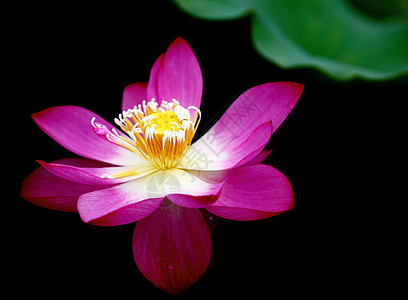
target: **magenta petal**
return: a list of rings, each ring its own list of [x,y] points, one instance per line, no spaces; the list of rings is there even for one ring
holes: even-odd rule
[[[257,155],[253,158],[244,164],[242,165],[248,165],[259,164],[263,162],[272,152],[272,150],[263,150]]]
[[[86,168],[57,163],[46,163],[39,160],[37,162],[44,168],[55,175],[67,180],[78,183],[86,184],[103,185],[110,184],[109,180],[101,178],[102,177],[98,176],[93,172],[90,172],[86,169],[105,169],[103,168]],[[100,173],[101,176],[103,173]]]
[[[21,196],[24,199],[32,203],[46,208],[70,212],[77,212],[77,201],[79,196],[83,194],[107,187],[108,186],[94,185],[90,185],[80,184],[66,180],[56,176],[48,171],[44,168],[40,167],[30,174],[24,181],[22,185]],[[83,159],[61,159],[54,162],[55,163],[66,163],[91,167],[101,166],[104,164]]]
[[[137,222],[133,237],[133,249],[135,262],[143,275],[157,287],[173,295],[181,292],[197,281],[202,275],[208,267],[211,258],[212,248],[211,237],[206,223],[200,212],[196,209],[190,208],[183,208],[167,201],[153,213],[147,217]]]
[[[134,83],[133,83],[126,86],[123,92],[122,99],[122,111],[127,111],[125,110],[131,109],[139,104],[142,104],[142,100],[145,100],[147,95],[147,83],[138,82]]]
[[[195,143],[191,147],[180,162],[179,167],[184,169],[197,170],[206,170],[208,171],[230,169],[247,163],[252,159],[257,156],[269,141],[272,133],[272,122],[270,121],[260,125],[246,135],[235,139],[225,131],[213,132],[215,135],[208,141],[208,136],[201,138]]]
[[[110,129],[115,127],[94,113],[84,108],[75,106],[60,106],[46,109],[42,111],[33,114],[32,117],[39,127],[52,138],[67,149],[81,156],[92,159],[118,165],[130,165],[134,162],[135,154],[101,138],[95,133],[91,124],[91,118],[96,117],[98,122],[106,126]]]
[[[293,108],[301,94],[303,90],[303,85],[289,82],[276,82],[256,86],[248,90],[239,96],[212,128],[196,142],[191,147],[181,162],[181,166],[186,169],[203,170],[218,170],[236,167],[247,163],[257,156],[269,140],[270,136],[280,125]],[[270,134],[264,124],[272,123]]]
[[[167,199],[180,206],[194,208],[202,208],[210,205],[217,199],[225,179],[214,176],[214,178],[208,178],[210,172],[197,172],[177,169],[172,169],[166,170],[164,180],[164,187]]]
[[[159,89],[158,82],[159,75],[161,70],[163,66],[163,59],[165,54],[163,52],[156,60],[151,69],[150,74],[149,80],[147,86],[147,92],[146,90],[147,96],[147,100],[149,101],[153,98],[157,99],[162,100],[162,99],[157,98]]]
[[[280,125],[293,108],[301,94],[303,90],[303,85],[289,82],[276,82],[274,83],[268,83],[253,87],[239,96],[217,122],[212,128],[195,143],[201,148],[206,148],[216,155],[220,155],[233,145],[239,144],[242,140],[247,138],[257,127],[266,122],[272,121],[273,133]]]
[[[150,214],[159,207],[164,197],[164,192],[161,186],[157,184],[157,181],[162,181],[162,174],[159,172],[152,175],[148,175],[138,179],[134,180],[109,188],[81,195],[78,200],[78,211],[83,221],[91,224],[103,226],[112,226],[130,223],[141,219]],[[158,186],[161,190],[155,190]]]
[[[110,175],[119,173],[124,172],[130,169],[135,169],[135,166],[113,167],[81,167],[73,165],[56,163],[47,163],[40,161],[38,161],[41,165],[43,167],[55,175],[65,179],[83,184],[102,185],[123,183],[132,180],[142,177],[151,173],[157,170],[157,168],[148,163],[139,167],[140,171],[136,175],[119,177],[120,178],[106,178],[106,175]]]
[[[213,205],[205,208],[210,212],[220,217],[235,220],[255,220],[269,217],[291,209],[293,205],[293,192],[290,183],[283,174],[271,166],[265,165],[250,165],[237,168],[229,171],[221,193],[218,199]]]
[[[176,38],[164,54],[159,57],[155,63],[151,71],[150,78],[148,83],[147,92],[148,99],[155,98],[159,101],[164,100],[171,101],[172,97],[178,100],[182,106],[186,107],[191,106],[200,107],[203,84],[201,70],[198,62],[193,52],[187,43],[181,38]]]
[[[240,132],[243,125],[247,131],[263,123],[271,120],[273,125],[273,132],[276,131],[284,120],[292,110],[303,91],[304,85],[291,82],[274,82],[256,86],[249,89],[239,96],[223,115],[220,120],[223,124],[223,126],[234,132]]]

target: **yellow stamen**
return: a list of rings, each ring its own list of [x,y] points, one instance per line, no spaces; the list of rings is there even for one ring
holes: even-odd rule
[[[128,134],[131,140],[125,138],[117,134],[113,138],[108,134],[106,138],[115,143],[133,152],[137,152],[150,161],[157,167],[161,169],[165,169],[172,168],[176,166],[189,148],[201,119],[201,113],[198,108],[191,106],[186,109],[180,105],[176,99],[172,99],[172,102],[162,101],[160,106],[154,98],[148,102],[144,101],[140,104],[132,109],[123,112],[119,115],[119,119],[115,118],[115,122],[123,131]],[[133,169],[111,176],[119,177],[137,174],[135,170]],[[189,109],[196,109],[195,114],[191,120]]]

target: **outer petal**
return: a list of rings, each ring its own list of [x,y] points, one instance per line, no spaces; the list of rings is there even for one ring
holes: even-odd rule
[[[272,133],[277,129],[293,108],[301,94],[303,90],[303,85],[289,82],[276,82],[274,83],[268,83],[253,87],[239,96],[223,115],[217,123],[191,147],[191,151],[200,151],[201,156],[209,160],[214,159],[217,163],[226,159],[231,159],[231,149],[241,144],[242,141],[253,134],[257,128],[266,122],[272,121]],[[262,149],[262,148],[257,153],[256,151],[246,160],[253,159]],[[214,165],[208,170],[219,168]],[[248,151],[243,146],[241,151]],[[221,163],[230,166],[230,163]],[[202,167],[193,169],[206,169]]]
[[[273,125],[273,132],[276,131],[284,120],[292,110],[303,91],[304,85],[291,82],[274,82],[263,84],[250,88],[238,97],[227,110],[216,124],[206,134],[211,135],[214,129],[217,133],[221,130],[227,130],[239,137],[242,132],[249,132],[261,124],[271,120]]]
[[[157,182],[163,181],[163,172],[159,172],[109,188],[81,195],[78,200],[78,211],[83,221],[92,224],[104,226],[112,226],[130,223],[141,219],[152,213],[161,203],[165,195],[162,186]]]
[[[157,287],[173,295],[178,293],[184,290],[199,279],[208,267],[210,261],[212,250],[211,236],[206,223],[198,209],[186,208],[167,203],[167,207],[163,205],[150,215],[136,223],[133,239],[133,249],[135,261],[142,274]]]
[[[272,150],[263,150],[256,156],[255,157],[244,164],[242,165],[246,165],[261,164],[272,152]]]
[[[293,205],[293,192],[289,182],[282,173],[270,166],[266,165],[250,165],[234,169],[229,171],[219,198],[213,205],[205,208],[210,212],[220,217],[235,220],[255,220],[269,217],[291,209]]]
[[[43,167],[57,176],[72,181],[84,184],[100,185],[115,184],[121,183],[140,178],[156,171],[157,171],[157,167],[148,162],[146,164],[134,166],[114,167],[79,167],[71,165],[55,163],[47,163],[40,161],[38,161]],[[134,170],[138,172],[138,174],[116,178],[108,178],[108,176]]]
[[[108,186],[98,185],[88,185],[75,183],[56,176],[48,171],[41,166],[28,176],[22,184],[21,197],[26,200],[37,205],[47,208],[69,212],[77,212],[77,200],[80,195],[100,189],[106,188]],[[104,164],[83,159],[61,159],[54,162],[55,163],[67,163],[92,167],[101,166]]]
[[[217,199],[223,184],[225,178],[216,178],[214,175],[214,180],[208,179],[211,175],[200,174],[200,172],[191,172],[174,168],[172,169],[166,170],[164,180],[164,187],[167,198],[174,203],[180,206],[194,208],[202,208],[210,205]],[[201,172],[204,173],[211,173],[209,172]]]
[[[153,98],[157,100],[163,100],[171,101],[172,98],[176,98],[184,107],[193,106],[200,107],[203,86],[201,70],[198,62],[193,52],[187,43],[181,38],[177,38],[169,47],[166,52],[159,57],[152,68],[147,89],[147,95],[148,99]]]
[[[133,83],[126,86],[123,92],[122,99],[122,111],[125,111],[129,109],[129,108],[133,108],[135,105],[142,104],[142,100],[145,100],[147,95],[147,83],[137,82]]]
[[[115,127],[110,124],[94,113],[84,108],[75,106],[60,106],[46,109],[32,115],[33,119],[42,130],[64,147],[77,154],[84,157],[109,163],[120,165],[132,165],[138,157],[133,153],[103,139],[98,136],[92,129],[91,121],[92,117],[97,117],[98,122],[110,128]]]
[[[222,143],[224,147],[212,148],[210,144],[202,138],[192,145],[191,147],[180,162],[179,168],[197,170],[205,170],[209,171],[214,170],[222,170],[237,167],[246,163],[258,155],[268,142],[272,133],[272,123],[269,121],[259,126],[246,136],[242,136],[239,138],[234,138],[222,136],[223,133],[216,133],[216,136],[212,137],[212,142],[217,143]],[[222,144],[216,144],[219,146]]]

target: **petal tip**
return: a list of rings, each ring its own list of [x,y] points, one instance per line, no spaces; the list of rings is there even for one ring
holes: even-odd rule
[[[177,36],[174,40],[171,45],[176,44],[183,44],[188,46],[189,47],[188,43],[181,37],[179,36],[178,38]]]
[[[207,225],[200,212],[196,209],[183,208],[172,204],[160,208],[152,214],[136,223],[133,239],[133,251],[136,264],[143,275],[154,285],[158,288],[170,294],[174,295],[179,294],[198,281],[207,268],[210,262],[212,249],[211,242],[211,236]]]

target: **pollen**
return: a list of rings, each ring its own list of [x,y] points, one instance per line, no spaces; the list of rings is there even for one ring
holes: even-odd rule
[[[181,106],[177,100],[173,98],[171,102],[161,101],[160,106],[153,97],[148,103],[144,99],[142,103],[121,113],[118,118],[115,118],[115,122],[128,137],[121,135],[115,130],[110,131],[102,124],[95,122],[95,118],[92,118],[91,123],[94,128],[95,133],[108,140],[128,150],[141,155],[146,159],[150,161],[160,169],[167,169],[176,167],[181,159],[190,147],[201,118],[201,111],[196,107],[190,105],[187,109]],[[195,111],[193,117],[191,117],[190,110]]]

